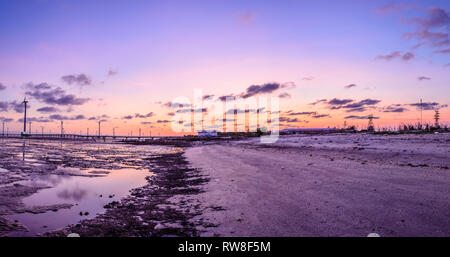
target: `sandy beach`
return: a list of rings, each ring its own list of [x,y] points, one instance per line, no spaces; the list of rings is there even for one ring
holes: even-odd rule
[[[349,135],[294,136],[282,136],[276,144],[262,145],[257,139],[188,148],[185,154],[192,167],[198,169],[211,179],[205,186],[205,192],[195,196],[205,206],[215,204],[221,206],[221,210],[206,209],[196,220],[205,220],[219,226],[199,229],[202,236],[365,236],[374,232],[382,236],[450,236],[450,174],[448,168],[450,164],[450,134],[424,135],[385,135],[347,134]]]

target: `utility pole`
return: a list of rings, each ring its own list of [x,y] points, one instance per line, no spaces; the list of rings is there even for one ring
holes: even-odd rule
[[[41,130],[42,138],[44,135],[44,128],[45,127],[41,126]]]
[[[29,132],[30,136],[32,133],[31,126],[32,122],[29,122]]]
[[[369,120],[368,125],[368,131],[374,131],[374,129],[373,118],[374,118],[372,114],[371,113],[368,117]]]
[[[141,137],[141,128],[139,128],[139,137]]]
[[[89,128],[87,128],[86,135],[89,136]]]
[[[24,106],[24,128],[23,133],[26,134],[26,118],[27,104],[28,102],[25,97],[23,102]]]
[[[422,109],[423,111],[422,99],[420,99],[420,117],[421,115],[420,120],[420,129],[422,129]]]
[[[101,136],[101,121],[99,121],[98,124],[98,136]]]
[[[60,124],[61,128],[60,126],[61,129],[61,138],[63,136],[64,132],[63,126],[63,122],[61,119]]]
[[[5,134],[5,122],[2,122],[3,129],[2,132],[3,137]]]

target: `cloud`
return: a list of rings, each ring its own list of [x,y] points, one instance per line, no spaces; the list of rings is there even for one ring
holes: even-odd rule
[[[326,103],[329,105],[334,106],[339,106],[350,103],[350,102],[354,102],[353,101],[352,99],[340,99],[334,98]]]
[[[146,114],[142,115],[144,114],[135,113],[135,116],[133,117],[138,118],[148,118],[156,115],[152,112],[151,112]]]
[[[122,119],[130,120],[134,118],[134,116],[132,115],[126,115],[128,116],[123,116]]]
[[[218,97],[219,100],[223,102],[227,100],[227,98],[232,98],[236,97],[232,94],[228,94],[230,95],[225,95]]]
[[[202,100],[209,100],[213,99],[214,95],[212,94],[208,95],[204,95],[202,98]]]
[[[391,53],[386,55],[379,55],[375,57],[375,59],[379,59],[389,61],[396,59],[401,59],[404,61],[408,61],[414,58],[416,58],[415,57],[414,53],[410,52],[407,52],[403,54],[402,53],[398,51],[395,51]]]
[[[10,107],[12,106],[12,108],[13,108],[15,112],[19,113],[23,113],[24,111],[24,104],[20,102],[20,103],[16,101],[14,101],[9,103]],[[31,107],[32,106],[28,104],[27,107],[27,109]]]
[[[295,112],[289,111],[286,113],[290,113],[288,115],[292,116],[303,115],[314,115],[318,113],[316,112]]]
[[[320,103],[323,103],[327,101],[327,99],[319,99],[321,100],[316,100],[315,102],[308,104],[311,105],[316,105]]]
[[[450,48],[446,48],[448,49],[437,50],[433,51],[433,53],[442,54],[450,54]]]
[[[241,13],[237,15],[237,19],[240,24],[243,25],[249,26],[254,24],[255,14],[249,11],[243,13]]]
[[[244,98],[246,98],[261,94],[270,93],[280,88],[280,84],[278,83],[265,83],[267,84],[259,85],[251,85],[251,86],[247,88],[246,92],[241,94],[240,96],[241,96]]]
[[[100,116],[92,117],[88,118],[88,120],[95,120],[103,122],[106,122],[108,118],[109,119],[111,117],[105,114],[104,114]]]
[[[311,116],[314,118],[325,118],[326,117],[330,118],[332,117],[328,114],[318,114]]]
[[[424,41],[419,44],[425,45],[423,44],[427,44],[433,47],[440,47],[450,45],[449,34],[448,32],[437,31],[435,32],[427,30],[417,30],[417,31],[406,33],[403,34],[403,36],[409,39],[414,39],[422,40]]]
[[[3,101],[1,102],[0,103],[0,112],[7,112],[9,107],[9,103],[4,101]]]
[[[403,107],[399,104],[395,104],[393,105],[392,105],[382,108],[382,112],[389,113],[401,113],[407,111],[408,111],[408,109]]]
[[[46,123],[53,122],[53,120],[45,117],[37,117],[39,118],[33,117],[27,117],[27,122],[33,122]],[[24,120],[25,119],[21,118],[16,121],[20,122],[23,122]]]
[[[423,76],[419,76],[418,79],[420,81],[427,80],[431,80],[431,78],[429,77]]]
[[[284,122],[291,123],[301,122],[302,121],[297,118],[281,117],[279,119],[280,122]]]
[[[48,113],[59,112],[60,110],[54,107],[43,107],[36,110],[39,112]]]
[[[149,125],[154,123],[149,121],[148,121],[145,121],[141,122],[141,124],[145,125]]]
[[[55,115],[50,115],[49,118],[53,120],[82,120],[87,118],[83,115],[79,115],[68,117],[70,116],[65,116],[58,114],[53,114]]]
[[[288,93],[285,92],[278,95],[280,96],[277,97],[282,98],[291,98],[291,95]]]
[[[440,104],[436,102],[424,102],[420,103],[420,102],[418,103],[413,103],[408,105],[414,107],[416,107],[419,111],[420,109],[425,110],[439,110],[439,109],[448,107],[448,105],[446,104]]]
[[[3,90],[7,89],[6,88],[6,86],[1,83],[0,84],[0,91]]]
[[[301,79],[301,80],[306,81],[310,81],[314,79],[314,77],[304,77],[302,78]]]
[[[157,123],[168,123],[171,121],[167,120],[157,120]]]
[[[91,80],[87,75],[83,74],[80,74],[76,75],[66,75],[61,77],[62,81],[70,85],[75,84],[80,86],[91,85],[92,81]]]
[[[8,123],[14,121],[14,119],[10,118],[0,117],[0,121],[3,122]]]
[[[343,88],[349,89],[354,87],[358,87],[357,86],[356,84],[351,84],[347,85]]]
[[[288,90],[296,88],[296,84],[293,82],[285,82],[287,83],[283,83],[280,87],[281,88]]]
[[[437,7],[431,7],[426,10],[428,17],[422,18],[424,17],[420,17],[411,19],[411,23],[413,23],[419,26],[427,29],[443,27],[444,26],[450,26],[450,19],[449,15],[447,11],[441,8]]]
[[[367,119],[370,117],[368,116],[363,116],[352,115],[344,117],[344,119]],[[373,119],[379,119],[379,117],[375,117],[374,115]]]
[[[375,12],[381,14],[386,14],[394,12],[403,11],[408,9],[412,7],[411,5],[397,4],[390,4],[376,9]]]
[[[72,105],[82,105],[91,100],[88,98],[79,98],[72,94],[67,94],[65,90],[64,90],[59,87],[53,88],[46,83],[43,83],[35,85],[29,82],[26,86],[31,91],[26,91],[25,94],[41,102],[52,105],[59,105],[63,106]]]
[[[110,71],[109,69],[107,75],[110,76],[114,76],[118,74],[118,71],[110,69]]]

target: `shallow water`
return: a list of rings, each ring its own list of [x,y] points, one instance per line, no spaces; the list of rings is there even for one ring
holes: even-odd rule
[[[66,175],[45,175],[33,180],[21,184],[27,185],[52,186],[51,188],[43,189],[32,195],[23,199],[23,203],[28,207],[37,206],[45,206],[57,204],[74,204],[70,209],[60,209],[56,212],[50,211],[38,214],[28,213],[17,214],[6,216],[13,220],[17,220],[28,228],[30,232],[15,232],[8,235],[13,236],[30,236],[64,227],[64,226],[77,223],[83,219],[95,217],[96,215],[105,211],[104,206],[113,201],[117,201],[129,194],[129,190],[135,188],[143,186],[147,183],[146,177],[153,174],[145,170],[126,169],[119,170],[109,170],[110,174],[104,175],[94,174],[98,177],[90,177]],[[83,170],[83,174],[88,173]],[[79,212],[83,213],[82,217]]]
[[[19,184],[35,188],[44,188],[33,194],[20,199],[26,208],[35,212],[37,206],[41,207],[62,204],[72,204],[71,208],[35,214],[29,212],[12,214],[6,217],[25,226],[30,231],[26,232],[15,231],[6,235],[11,236],[34,236],[46,232],[62,228],[70,224],[75,224],[84,219],[92,218],[105,211],[104,206],[110,202],[117,201],[130,194],[130,190],[147,184],[146,176],[153,176],[147,158],[161,154],[180,150],[176,148],[150,145],[137,146],[122,144],[109,144],[68,141],[58,141],[9,139],[0,141],[0,186]]]

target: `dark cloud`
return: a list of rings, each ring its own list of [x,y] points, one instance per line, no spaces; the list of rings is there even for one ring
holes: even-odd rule
[[[79,115],[68,117],[70,116],[65,116],[58,114],[53,114],[55,115],[50,115],[49,118],[53,120],[82,120],[87,118],[83,115]]]
[[[280,122],[294,123],[296,122],[300,122],[302,121],[297,118],[281,117],[279,119]]]
[[[403,107],[401,107],[403,106],[399,104],[395,104],[393,105],[392,105],[382,108],[382,112],[389,113],[399,113],[403,112],[408,111],[408,109]]]
[[[208,95],[204,95],[202,98],[202,100],[209,100],[213,99],[214,95],[212,94]]]
[[[0,84],[0,91],[3,90],[7,89],[6,88],[6,86],[1,83]]]
[[[228,94],[230,95],[225,95],[218,97],[219,100],[223,102],[227,100],[228,97],[228,99],[233,98],[234,100],[235,96],[232,94]]]
[[[334,98],[326,103],[329,105],[334,106],[339,106],[349,103],[354,101],[351,99],[340,99]]]
[[[325,118],[326,117],[330,118],[332,117],[328,114],[318,114],[311,116],[314,118]]]
[[[48,113],[59,112],[60,110],[54,107],[43,107],[36,110],[39,112]]]
[[[145,125],[149,125],[154,123],[149,121],[148,121],[145,121],[141,122],[141,124]]]
[[[350,85],[346,85],[344,88],[348,89],[358,86],[355,84],[348,84]]]
[[[166,114],[169,116],[175,116],[175,113],[174,112],[170,112]]]
[[[126,115],[128,116],[123,116],[122,119],[130,120],[134,118],[134,116],[132,115]]]
[[[0,117],[0,121],[3,122],[8,123],[14,121],[14,119],[10,118]]]
[[[408,105],[414,107],[416,107],[419,111],[420,109],[425,110],[439,110],[439,109],[448,107],[448,105],[446,104],[440,104],[436,102],[424,102],[420,103],[420,102],[418,103],[413,103]]]
[[[431,80],[431,78],[429,77],[423,76],[419,76],[418,79],[419,81],[426,80]]]
[[[304,115],[315,115],[318,113],[316,112],[294,112],[290,111],[288,113],[290,114],[287,114],[291,116]]]
[[[135,113],[135,118],[148,118],[156,115],[152,112],[149,113],[145,114],[143,114]]]
[[[168,123],[171,121],[167,120],[157,120],[157,123]]]
[[[27,117],[27,122],[33,122],[46,123],[53,122],[53,120],[45,117]],[[25,119],[21,118],[16,121],[20,122],[23,122],[24,120]]]
[[[92,81],[91,80],[87,75],[83,74],[79,74],[77,75],[70,75],[62,76],[61,79],[66,83],[70,85],[75,84],[81,86],[91,85]]]
[[[189,112],[194,113],[194,112],[196,113],[207,112],[207,108],[201,108],[195,109],[191,108],[188,108],[184,109],[180,109],[175,112],[180,113],[185,113]]]
[[[358,108],[366,106],[378,104],[381,100],[373,99],[367,99],[356,102],[343,106],[343,108],[348,109]]]
[[[59,105],[63,106],[72,105],[82,105],[91,100],[88,98],[79,98],[72,94],[67,94],[65,90],[61,89],[60,87],[54,88],[45,83],[35,85],[29,82],[26,87],[31,90],[25,92],[25,94],[41,102],[52,105]]]
[[[251,86],[247,88],[246,93],[241,94],[242,98],[246,98],[261,94],[270,93],[280,88],[280,84],[278,83],[265,83],[267,84],[259,85],[251,85]]]
[[[282,98],[291,98],[291,95],[288,93],[285,92],[278,95],[280,96],[277,97]]]
[[[350,115],[352,116],[347,116],[343,118],[345,119],[367,119],[370,117],[368,116],[364,116]],[[373,119],[379,119],[379,117],[374,116]]]
[[[109,115],[103,114],[103,115],[95,117],[91,117],[87,119],[89,120],[95,120],[103,122],[106,122],[110,117]]]
[[[12,107],[13,108],[15,112],[19,113],[23,113],[24,111],[24,104],[21,102],[14,101],[9,103],[9,107]],[[31,107],[32,106],[28,104],[27,107],[27,109]]]
[[[378,59],[380,59],[388,61],[390,61],[394,59],[401,59],[404,61],[408,61],[414,58],[415,57],[414,53],[408,52],[407,52],[403,54],[402,53],[398,51],[395,51],[391,53],[386,55],[379,55],[375,58]]]

